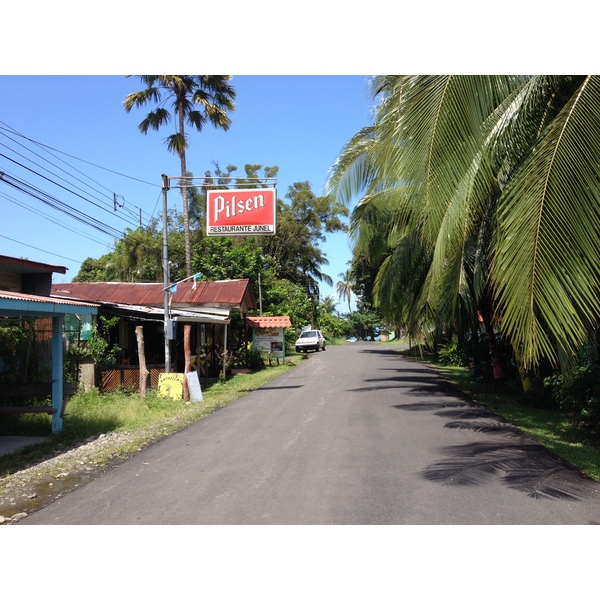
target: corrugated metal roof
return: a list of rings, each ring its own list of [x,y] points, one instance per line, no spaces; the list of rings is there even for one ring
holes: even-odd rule
[[[46,304],[70,305],[86,307],[93,306],[97,307],[99,305],[86,302],[80,302],[78,301],[52,297],[27,294],[0,290],[0,299],[5,300],[17,300],[34,302]]]
[[[145,319],[160,320],[164,319],[164,309],[155,307],[124,304],[101,303],[103,308],[110,313]],[[224,312],[220,314],[211,313],[210,311],[190,311],[176,310],[170,309],[170,315],[173,320],[183,322],[195,322],[221,324],[230,323],[229,311],[225,309],[218,309]]]
[[[118,304],[127,304],[153,306],[160,306],[164,304],[164,288],[162,283],[95,282],[52,284],[51,294],[55,297],[69,297],[81,300],[108,302]],[[243,307],[245,310],[256,308],[256,301],[248,279],[196,282],[196,286],[190,281],[176,284],[176,291],[172,295],[172,306],[201,305],[220,305],[239,310]]]
[[[251,317],[247,317],[246,322],[249,327],[262,328],[283,328],[292,327],[292,326],[289,316],[272,316],[268,317],[260,316],[255,316]]]
[[[0,291],[0,315],[5,316],[15,316],[22,315],[39,316],[43,315],[47,316],[72,313],[83,314],[96,314],[98,309],[98,305],[93,303],[88,303],[56,298],[5,291]]]

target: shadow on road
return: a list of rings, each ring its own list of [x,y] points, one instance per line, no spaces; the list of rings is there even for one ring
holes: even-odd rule
[[[303,385],[298,385],[278,386],[273,386],[271,387],[266,385],[260,387],[260,390],[274,390],[291,389],[295,389],[300,388],[305,386]]]
[[[493,479],[498,479],[510,488],[520,491],[535,499],[547,498],[574,501],[579,501],[598,493],[598,484],[585,476],[541,445],[527,438],[519,429],[504,421],[486,408],[471,401],[450,401],[443,402],[423,402],[411,404],[397,405],[393,408],[409,411],[432,411],[435,415],[447,418],[445,428],[469,430],[489,436],[489,440],[456,446],[443,447],[439,450],[445,458],[429,466],[421,474],[427,480],[453,486],[467,486],[482,485]]]
[[[397,388],[410,395],[431,397],[440,396],[446,397],[449,395],[455,396],[460,393],[447,382],[441,379],[433,373],[429,373],[417,369],[409,371],[403,369],[395,371],[399,373],[412,373],[408,375],[387,376],[374,378],[364,378],[366,386],[359,388],[355,388],[347,391],[360,392],[370,392],[376,390]]]

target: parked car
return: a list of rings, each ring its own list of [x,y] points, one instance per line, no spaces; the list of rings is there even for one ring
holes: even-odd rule
[[[317,352],[326,349],[326,342],[321,330],[308,330],[302,332],[299,338],[296,340],[295,345],[296,352],[304,351],[305,353],[309,350],[313,350]]]

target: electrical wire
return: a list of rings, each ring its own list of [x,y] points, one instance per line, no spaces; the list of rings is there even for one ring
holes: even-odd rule
[[[63,222],[57,220],[46,214],[36,210],[24,203],[4,193],[0,192],[0,196],[12,203],[28,211],[65,229],[92,241],[104,246],[106,243],[102,241],[85,234],[82,232],[69,226]]]
[[[48,205],[97,230],[115,238],[120,238],[123,233],[82,212],[63,202],[30,184],[10,175],[5,172],[0,172],[0,180],[10,186]]]
[[[81,262],[76,260],[56,254],[48,251],[44,249],[41,249],[36,247],[14,239],[8,237],[0,234],[0,237],[8,240],[28,247],[51,255],[56,256],[65,260],[79,264]]]
[[[11,158],[0,152],[0,156],[10,161],[24,169],[68,192],[102,210],[112,215],[113,213],[108,209],[76,192],[73,191],[41,174]],[[32,187],[31,184],[22,181],[19,183]],[[41,189],[37,191],[41,192],[45,194]],[[60,203],[69,206],[64,203]]]
[[[10,131],[10,132],[19,137],[32,143],[41,148],[59,160],[67,164],[67,162],[52,154],[53,151],[73,159],[113,174],[154,187],[162,188],[162,185],[155,183],[147,182],[138,178],[112,170],[107,168],[85,160],[37,141],[24,135],[0,119],[0,123],[6,127],[0,127],[0,130]],[[92,178],[84,174],[71,165],[68,165],[72,168],[94,181]],[[139,210],[144,210],[134,204],[132,205]]]
[[[50,171],[42,165],[39,164],[29,159],[22,154],[21,154],[17,152],[13,149],[0,142],[0,146],[2,146],[13,152],[15,154],[26,160],[30,160],[31,163],[47,172],[52,174],[56,177],[62,181],[66,183],[69,183],[66,179],[55,174]],[[19,163],[13,159],[11,159],[2,154],[0,154],[0,156],[2,156],[24,168],[28,168],[23,165]],[[49,164],[51,164],[60,170],[67,174],[68,174],[65,170],[52,163]],[[40,177],[45,177],[32,169],[31,170],[31,171]],[[80,191],[85,193],[83,189],[79,187],[75,186],[74,185],[75,189],[80,190]],[[86,185],[83,181],[79,179],[74,177],[75,180],[78,181],[83,184]],[[58,184],[54,181],[47,178],[45,178],[49,181],[50,181],[56,185],[61,185],[59,184]],[[119,215],[114,215],[118,218],[125,220],[123,216]],[[98,201],[102,202],[102,199],[94,196],[91,196],[97,199]],[[127,222],[131,223],[131,221],[127,219]],[[97,206],[99,206],[99,205],[91,202]],[[65,189],[64,186],[60,186]],[[91,186],[87,186],[92,189]],[[96,192],[99,190],[93,190]],[[45,162],[49,162],[51,161],[47,161]],[[105,209],[103,210],[107,210],[109,209]],[[37,153],[36,156],[38,156]]]

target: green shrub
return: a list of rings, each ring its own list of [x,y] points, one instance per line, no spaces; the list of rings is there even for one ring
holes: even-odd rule
[[[255,371],[261,370],[266,368],[266,352],[261,349],[256,349],[252,348],[248,353],[248,359],[247,364],[249,368]]]
[[[544,380],[544,384],[551,392],[561,410],[568,412],[572,417],[574,423],[581,423],[593,427],[600,426],[600,368],[596,365],[575,368],[566,378],[563,374],[555,374],[548,377]]]
[[[452,366],[466,366],[469,362],[469,360],[465,353],[460,347],[456,340],[453,340],[440,347],[438,354],[440,362],[445,365]]]

